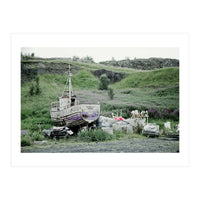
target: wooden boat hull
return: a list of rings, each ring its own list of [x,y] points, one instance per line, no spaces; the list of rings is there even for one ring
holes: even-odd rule
[[[83,105],[78,105],[67,108],[60,110],[51,109],[51,117],[53,122],[58,125],[64,125],[68,127],[83,126],[84,126],[95,121],[99,118],[100,112],[100,107],[99,103],[98,105],[81,104]]]

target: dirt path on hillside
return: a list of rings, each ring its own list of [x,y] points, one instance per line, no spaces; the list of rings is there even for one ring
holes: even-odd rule
[[[22,147],[21,150],[22,153],[82,153],[86,152],[101,153],[136,153],[155,153],[153,152],[162,153],[175,153],[179,152],[179,140],[176,138],[131,138],[133,139],[129,139],[104,142],[79,143],[73,142],[75,143],[71,143],[65,142],[65,143],[57,141],[55,142],[39,142],[35,145],[28,147]]]

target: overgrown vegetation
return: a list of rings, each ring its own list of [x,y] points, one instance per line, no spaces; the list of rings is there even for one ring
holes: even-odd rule
[[[100,102],[101,106],[101,115],[111,117],[112,112],[116,114],[122,112],[122,117],[127,118],[131,117],[130,111],[134,110],[148,110],[149,112],[150,119],[157,120],[172,120],[178,122],[179,120],[179,68],[175,67],[176,68],[171,67],[158,70],[148,71],[137,71],[132,69],[128,69],[102,65],[93,63],[82,63],[71,61],[62,60],[41,59],[41,61],[49,64],[54,63],[70,63],[79,68],[78,73],[73,73],[72,82],[74,92],[78,97],[81,103],[95,103]],[[23,83],[21,89],[21,129],[27,129],[32,132],[39,131],[37,124],[42,123],[41,125],[42,129],[47,129],[53,126],[50,116],[50,106],[51,102],[57,101],[59,97],[62,93],[67,80],[66,74],[44,74],[38,76],[38,90],[36,86],[37,81]],[[108,87],[114,89],[115,93],[113,92],[114,99],[112,99],[112,93],[110,89],[107,91],[103,89],[98,91],[99,85],[101,81],[92,74],[90,70],[103,69],[103,68],[117,72],[123,72],[130,75],[118,82]],[[31,60],[24,60],[25,63],[33,62],[33,64],[39,61],[35,58]]]
[[[32,143],[32,138],[28,135],[22,135],[21,138],[21,146],[30,146]]]
[[[37,76],[35,80],[36,81],[35,90],[35,94],[37,95],[41,93],[41,90],[39,80],[39,76]]]
[[[112,135],[111,135],[104,131],[100,129],[95,129],[97,130],[93,130],[83,131],[78,134],[78,136],[80,139],[80,140],[88,142],[97,142],[110,140],[112,139]]]
[[[107,90],[108,88],[109,83],[110,81],[106,74],[102,74],[100,77],[99,89],[102,90]]]
[[[31,83],[29,90],[29,95],[32,96],[35,94],[38,95],[41,93],[40,83],[39,80],[39,76],[36,76],[35,80],[35,84],[33,83]]]
[[[113,88],[117,89],[134,88],[160,88],[164,87],[175,86],[179,85],[179,68],[175,68],[169,67],[171,68],[167,68],[151,71],[145,71],[141,72],[133,73],[129,75],[124,79],[119,82],[115,83],[113,86]]]
[[[178,67],[179,65],[179,60],[175,59],[162,58],[158,58],[140,59],[137,58],[131,59],[128,57],[127,57],[123,60],[116,60],[113,58],[109,61],[105,61],[99,62],[102,64],[115,66],[122,67],[122,68],[125,67],[137,69],[144,70],[149,70],[168,67]]]
[[[97,89],[99,84],[99,82],[98,78],[97,78],[89,71],[84,70],[80,70],[78,73],[73,75],[72,78],[72,82],[73,88],[84,89]],[[65,82],[66,80],[66,75],[65,77]]]
[[[123,139],[136,138],[140,137],[144,137],[146,136],[142,136],[141,133],[142,129],[140,128],[139,128],[137,133],[131,134],[126,133],[119,131],[113,131],[113,135],[110,134],[100,129],[93,130],[83,131],[78,134],[78,138],[82,141],[87,142],[99,142],[111,140],[119,140],[123,138]]]
[[[48,129],[53,125],[51,120],[50,113],[50,106],[51,102],[58,101],[57,97],[61,95],[67,80],[67,76],[60,74],[46,74],[44,75],[38,75],[40,81],[39,86],[42,92],[39,93],[39,95],[34,95],[36,91],[37,87],[31,82],[29,82],[22,84],[21,91],[21,129],[27,129],[31,131],[38,131],[37,123],[42,123],[42,129]],[[77,88],[82,89],[98,89],[99,80],[91,73],[82,69],[79,73],[72,75],[72,83],[74,87],[75,93]],[[31,90],[34,94],[30,96],[30,88],[34,88]]]
[[[126,134],[124,132],[120,131],[115,131],[114,129],[113,133],[113,137],[117,140],[121,138],[125,137]]]
[[[114,66],[107,66],[102,64],[94,63],[86,63],[77,61],[73,61],[72,59],[65,58],[67,59],[49,58],[31,58],[29,59],[23,59],[21,60],[22,66],[28,64],[34,66],[39,63],[41,63],[49,66],[57,64],[64,64],[69,65],[77,67],[79,70],[83,70],[92,71],[100,69],[106,69],[112,71],[119,72],[127,74],[137,72],[138,70],[130,68],[124,67],[125,68]]]
[[[24,146],[29,146],[33,144],[35,140],[36,141],[40,141],[44,140],[44,137],[42,133],[38,132],[34,131],[36,132],[31,133],[31,132],[21,135],[21,144],[22,148]]]
[[[150,118],[149,121],[149,123],[154,123],[158,125],[159,125],[159,129],[160,135],[166,135],[171,133],[175,133],[177,129],[176,128],[176,127],[179,123],[179,121],[171,119],[165,119],[167,120],[159,119]],[[164,123],[166,122],[170,122],[171,125],[171,129],[170,130],[166,130],[164,127]]]
[[[32,137],[33,140],[36,141],[40,141],[44,140],[44,135],[42,133],[38,132],[33,132]]]
[[[34,94],[34,87],[33,82],[30,87],[29,92],[30,96],[33,96]]]
[[[29,146],[33,144],[35,140],[36,141],[42,141],[44,140],[44,136],[43,133],[42,133],[39,131],[33,131],[35,132],[29,131],[28,133],[21,135],[21,146]]]

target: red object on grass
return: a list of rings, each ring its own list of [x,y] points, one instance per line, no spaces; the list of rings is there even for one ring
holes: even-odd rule
[[[124,120],[122,117],[114,117],[115,120],[119,121]]]
[[[119,121],[124,119],[121,117],[118,118]]]

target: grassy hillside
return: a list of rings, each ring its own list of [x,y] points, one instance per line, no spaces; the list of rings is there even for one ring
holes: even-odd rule
[[[69,63],[72,66],[79,68],[81,70],[88,70],[92,71],[101,69],[105,69],[116,72],[120,72],[123,73],[128,74],[139,71],[139,70],[134,69],[126,67],[125,67],[109,66],[103,64],[93,63],[86,63],[73,61],[65,59],[49,59],[51,60],[45,59],[35,59],[31,60],[24,60],[22,61],[25,65],[26,63],[31,64],[36,67],[37,63],[47,64],[45,65],[49,66],[58,64],[57,66],[64,64],[68,65]]]
[[[129,74],[126,78],[119,82],[113,85],[113,88],[117,89],[134,88],[139,88],[150,87],[154,88],[163,87],[167,87],[177,85],[179,84],[179,68],[164,68],[162,69],[150,71],[145,71]]]
[[[27,84],[22,84],[21,91],[21,129],[28,129],[37,130],[37,123],[42,122],[44,128],[48,128],[52,125],[50,117],[50,106],[51,102],[57,101],[57,97],[61,95],[67,80],[67,74],[46,74],[39,76],[40,82],[41,94],[31,96],[29,92],[31,85],[36,83],[34,81],[25,83]],[[84,89],[88,90],[93,89],[98,89],[99,80],[90,72],[85,70],[82,70],[72,76],[72,84],[75,91]]]
[[[72,75],[72,84],[74,89],[97,89],[97,87],[98,89],[99,79],[94,76],[90,71],[85,70],[81,70],[77,73]],[[43,84],[52,85],[52,83],[61,85],[64,87],[68,79],[68,76],[65,74],[43,74],[45,75],[40,75],[41,79],[41,82],[42,80]]]
[[[92,68],[93,64],[84,64],[81,69],[81,70],[72,76],[72,83],[75,94],[77,95],[81,103],[94,103],[101,102],[101,114],[107,116],[111,116],[111,112],[118,113],[122,110],[123,114],[123,117],[130,117],[130,111],[134,109],[142,109],[149,110],[151,119],[156,118],[171,119],[178,120],[179,114],[179,68],[167,68],[158,70],[142,72],[133,70],[126,78],[121,80],[121,81],[110,86],[114,88],[114,94],[115,92],[114,100],[110,100],[106,90],[98,90],[99,80],[87,69],[98,69],[96,68]],[[43,75],[39,75],[40,81],[41,94],[31,96],[29,92],[30,90],[31,84],[35,84],[34,80],[25,84],[22,84],[21,91],[21,129],[27,129],[33,131],[38,129],[37,123],[42,122],[42,128],[49,128],[53,125],[50,116],[50,106],[51,102],[57,101],[57,97],[61,95],[67,80],[66,74],[45,74]],[[111,68],[105,67],[105,69],[109,70]]]
[[[99,81],[99,79],[95,77],[92,73],[86,70],[82,70],[80,71],[74,76],[72,76],[72,84],[75,90],[76,89],[98,89]]]

